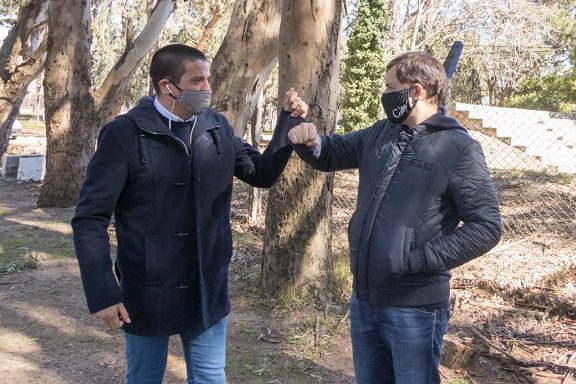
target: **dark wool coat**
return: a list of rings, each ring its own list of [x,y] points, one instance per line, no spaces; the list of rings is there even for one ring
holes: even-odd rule
[[[292,152],[287,137],[287,130],[305,120],[291,118],[288,112],[282,112],[272,140],[262,155],[233,134],[233,129],[223,115],[209,109],[197,118],[189,147],[168,128],[167,120],[158,113],[151,98],[144,98],[135,108],[103,127],[99,135],[97,149],[88,166],[86,178],[72,223],[77,256],[89,309],[93,313],[123,301],[132,322],[122,327],[129,333],[152,336],[171,335],[185,330],[206,329],[230,312],[227,276],[232,250],[230,219],[233,176],[257,187],[270,187],[278,179]],[[118,243],[116,277],[113,272],[109,243],[108,228],[113,212]]]
[[[499,205],[495,189],[488,171],[481,146],[453,119],[440,109],[438,113],[412,130],[385,120],[375,123],[372,127],[345,135],[334,135],[322,138],[320,152],[300,145],[295,147],[298,155],[315,168],[324,171],[359,168],[360,177],[357,206],[349,225],[349,244],[354,286],[358,299],[384,305],[403,306],[431,306],[444,307],[448,305],[450,270],[488,251],[498,243],[501,235]]]

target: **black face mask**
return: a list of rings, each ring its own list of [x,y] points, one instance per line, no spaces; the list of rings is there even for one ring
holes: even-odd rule
[[[410,88],[405,89],[393,92],[383,93],[381,99],[384,110],[389,121],[393,123],[400,123],[404,121],[412,111],[413,107],[414,106],[410,106],[409,95]]]

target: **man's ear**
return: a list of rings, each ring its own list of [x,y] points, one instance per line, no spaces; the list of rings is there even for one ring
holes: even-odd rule
[[[159,89],[161,93],[166,94],[171,94],[171,90],[169,86],[170,85],[170,81],[167,79],[161,79],[158,84],[159,84]]]
[[[427,98],[427,94],[425,90],[421,84],[417,83],[416,82],[413,86],[413,93],[412,95],[414,99],[423,100],[424,100]]]

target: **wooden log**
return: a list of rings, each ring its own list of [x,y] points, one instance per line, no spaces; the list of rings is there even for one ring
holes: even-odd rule
[[[440,363],[444,366],[451,369],[456,369],[465,368],[469,363],[475,352],[471,347],[473,339],[472,338],[468,338],[462,341],[445,337],[444,340],[444,345],[443,352]]]

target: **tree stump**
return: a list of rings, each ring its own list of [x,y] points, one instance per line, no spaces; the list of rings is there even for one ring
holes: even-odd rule
[[[444,366],[451,369],[457,369],[466,367],[473,356],[475,352],[472,348],[473,338],[467,338],[462,341],[448,338],[445,338],[443,351],[440,363]]]

